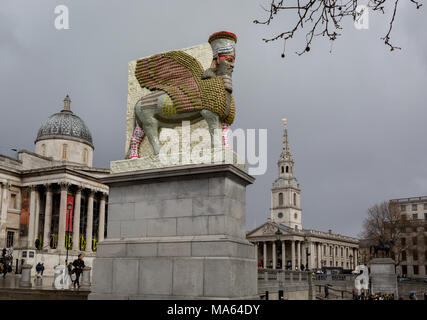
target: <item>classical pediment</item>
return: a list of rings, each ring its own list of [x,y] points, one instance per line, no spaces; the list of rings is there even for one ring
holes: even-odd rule
[[[268,221],[258,227],[247,233],[247,237],[269,236],[274,236],[278,229],[278,227],[282,234],[288,234],[289,232],[293,230],[284,225],[275,223],[275,222]]]

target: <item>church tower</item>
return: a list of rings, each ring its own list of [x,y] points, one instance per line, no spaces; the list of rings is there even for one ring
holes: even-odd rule
[[[286,119],[284,119],[284,129],[282,147],[282,151],[278,163],[278,177],[274,182],[271,191],[271,220],[277,223],[281,223],[293,229],[302,230],[302,213],[300,199],[300,189],[299,184],[294,174],[294,163],[290,151]]]

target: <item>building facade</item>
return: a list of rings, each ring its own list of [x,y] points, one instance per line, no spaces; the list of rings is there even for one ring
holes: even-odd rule
[[[26,263],[34,264],[40,262],[45,264],[45,275],[53,274],[53,267],[58,264],[64,264],[66,259],[71,263],[81,251],[85,254],[85,263],[91,266],[98,242],[103,240],[106,234],[108,191],[108,187],[99,182],[99,178],[110,174],[108,169],[92,168],[94,148],[90,131],[82,120],[72,112],[70,107],[71,101],[68,95],[64,100],[63,110],[51,116],[41,127],[35,141],[35,152],[20,149],[16,159],[0,154],[0,247],[14,248],[13,257],[14,268]]]
[[[427,278],[427,196],[422,196],[420,197],[393,199],[389,201],[389,206],[397,206],[397,210],[400,212],[400,216],[403,222],[400,232],[400,247],[402,251],[400,255],[400,264],[397,269],[399,275],[411,278]]]
[[[290,151],[287,126],[285,121],[281,154],[278,163],[278,176],[273,183],[271,191],[271,201],[270,218],[262,225],[247,233],[247,239],[255,244],[259,267],[265,268],[298,270],[307,268],[311,270],[326,267],[336,267],[349,270],[354,269],[358,263],[358,239],[337,234],[333,234],[330,230],[326,232],[302,229],[301,189],[297,179],[294,174],[294,163]]]

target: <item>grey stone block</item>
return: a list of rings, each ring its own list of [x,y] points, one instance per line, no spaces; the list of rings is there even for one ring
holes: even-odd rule
[[[108,217],[109,222],[112,221],[122,221],[133,220],[135,217],[135,204],[133,203],[117,203],[113,204],[109,204],[108,211],[109,216]]]
[[[209,216],[208,219],[208,233],[211,235],[216,235],[225,234],[225,216],[221,215],[217,216]]]
[[[120,236],[123,238],[138,238],[145,237],[147,233],[147,225],[146,220],[140,220],[122,221],[121,224],[121,229]]]
[[[160,213],[162,209],[161,206],[162,201],[152,200],[149,200],[145,201],[139,201],[135,203],[135,218],[137,219],[158,218],[160,217]]]
[[[113,239],[120,238],[120,225],[121,225],[120,221],[110,221],[109,219],[107,226],[107,235],[108,239]]]
[[[227,257],[231,256],[235,253],[236,249],[236,244],[232,242],[228,241],[205,241],[207,242],[201,241],[197,242],[193,241],[191,245],[192,245],[191,251],[193,256],[198,257],[196,256],[203,257],[207,256],[214,257]]]
[[[205,259],[204,278],[204,295],[212,297],[229,297],[231,294],[231,290],[230,286],[232,278],[231,270],[232,271],[230,259]]]
[[[141,265],[139,278],[140,282],[139,290],[140,294],[161,295],[172,295],[172,276],[173,272],[172,267],[172,260],[165,258],[150,258],[143,260]]]
[[[203,295],[203,259],[174,259],[173,264],[173,286],[172,295],[190,296],[198,297]]]
[[[157,243],[128,243],[127,246],[127,256],[130,257],[153,257],[157,256]]]
[[[139,273],[139,261],[135,259],[115,259],[113,262],[113,285],[112,290],[114,293],[125,294],[138,294],[138,281],[137,281]]]
[[[190,235],[204,235],[208,234],[208,217],[183,217],[181,218],[177,218],[177,235],[183,236]]]
[[[214,215],[223,215],[230,211],[230,204],[229,199],[223,196],[217,196],[213,197],[202,197],[194,198],[192,204],[192,212],[193,216]]]
[[[177,195],[178,198],[192,198],[204,196],[209,196],[209,183],[207,183],[206,179],[195,179],[191,180],[185,180],[179,181],[179,185]]]
[[[177,232],[177,222],[175,218],[163,218],[161,219],[147,219],[147,236],[175,236]]]
[[[106,258],[113,257],[122,257],[126,256],[126,246],[123,242],[123,244],[115,244],[117,243],[112,244],[103,242],[98,245],[97,252],[97,257],[108,257]]]
[[[171,257],[182,256],[191,256],[191,242],[177,242],[173,243],[158,243],[158,256],[167,256]]]

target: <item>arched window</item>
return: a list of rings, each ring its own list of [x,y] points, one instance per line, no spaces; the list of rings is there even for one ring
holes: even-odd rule
[[[85,148],[83,151],[83,163],[86,164],[88,160],[88,150]]]
[[[281,169],[281,173],[284,173],[284,167],[282,165]]]
[[[283,205],[283,193],[279,193],[279,204],[280,206]]]
[[[286,166],[286,173],[290,172],[289,171],[289,167],[287,166]]]
[[[294,213],[294,219],[298,219],[298,214],[296,213]]]
[[[67,148],[68,148],[67,144],[63,144],[62,149],[62,160],[67,160]]]
[[[294,193],[293,196],[293,205],[296,205],[296,193]]]
[[[42,156],[46,156],[46,145],[44,144],[42,144],[41,148],[41,152]]]

